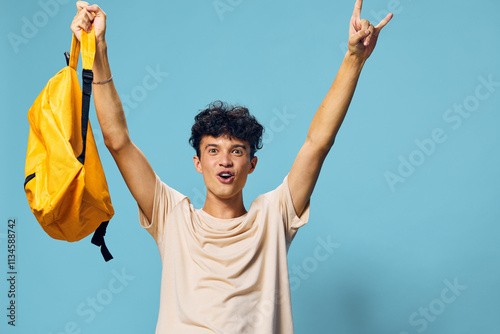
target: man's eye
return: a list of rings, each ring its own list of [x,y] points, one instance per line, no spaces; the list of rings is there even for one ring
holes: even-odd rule
[[[209,153],[215,153],[218,151],[216,149],[212,148],[213,149],[209,149]]]
[[[239,154],[237,155],[242,154],[242,151],[240,149],[236,149],[232,151],[234,152],[232,153]]]

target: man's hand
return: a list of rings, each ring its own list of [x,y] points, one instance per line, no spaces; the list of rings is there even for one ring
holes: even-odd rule
[[[370,56],[374,49],[381,29],[392,19],[393,15],[391,12],[375,27],[367,20],[360,18],[363,0],[357,0],[353,12],[350,23],[348,47],[350,53],[360,57],[365,60]]]
[[[71,25],[71,29],[80,41],[81,33],[82,28],[85,32],[90,32],[93,24],[95,30],[96,42],[96,46],[105,41],[106,19],[106,14],[95,4],[91,6],[86,2],[82,1],[78,1],[76,4],[78,12],[73,21]]]
[[[392,19],[392,13],[388,15],[375,27],[367,21],[360,18],[362,4],[362,0],[357,0],[351,20],[350,25],[348,52],[329,91],[314,116],[309,129],[307,137],[294,162],[288,178],[289,188],[296,213],[300,216],[306,207],[319,176],[323,163],[335,140],[336,135],[343,121],[351,101],[364,63],[374,50],[380,30]]]

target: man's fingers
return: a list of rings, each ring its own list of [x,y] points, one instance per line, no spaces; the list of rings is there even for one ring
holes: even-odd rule
[[[72,24],[72,30],[76,33],[77,33],[79,29],[86,30],[84,31],[89,32],[92,28],[92,22],[94,18],[93,14],[88,11],[84,8],[76,15],[76,16]]]
[[[82,9],[89,6],[89,3],[88,3],[84,1],[79,1],[76,3],[77,9],[78,12]]]
[[[364,39],[363,43],[366,47],[367,46],[370,44],[370,41],[373,35],[375,27],[374,29],[373,25],[370,25],[366,30],[370,31],[369,32],[369,35]]]
[[[364,19],[363,19],[359,21],[359,25],[360,29],[358,30],[369,31],[369,35],[363,40],[361,40],[366,47],[369,43],[374,30],[374,28],[368,20]]]
[[[85,10],[84,11],[84,12],[80,26],[81,28],[87,32],[90,32],[92,29],[92,23],[94,19],[94,16],[89,11]]]
[[[94,13],[100,11],[100,7],[97,5],[95,4],[91,6],[88,6],[87,10],[89,10],[89,11]]]
[[[95,16],[101,16],[101,15],[105,16],[105,14],[99,6],[95,4],[91,6],[87,2],[83,1],[78,1],[77,4],[78,12],[79,12],[83,9],[85,9],[92,22]]]
[[[97,16],[102,14],[106,15],[105,14],[102,10],[98,5],[94,4],[94,5],[87,7],[87,9],[88,11],[93,13]]]
[[[389,13],[375,28],[377,32],[379,31],[392,19],[393,15],[392,13]]]
[[[365,19],[362,19],[360,22],[360,29],[365,30],[367,30],[371,25],[369,21]]]
[[[360,18],[362,6],[362,0],[357,0],[355,4],[353,13],[353,17],[358,18]]]
[[[349,43],[353,45],[357,45],[357,44],[361,43],[362,40],[367,37],[371,34],[369,30],[368,30],[363,29],[352,35],[351,36],[349,40]]]

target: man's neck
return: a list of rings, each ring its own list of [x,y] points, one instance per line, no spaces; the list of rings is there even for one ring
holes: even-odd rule
[[[227,199],[218,198],[212,194],[208,193],[205,203],[203,207],[203,211],[214,217],[224,219],[228,219],[235,218],[239,217],[243,215],[247,212],[244,206],[243,201],[242,195],[241,193],[237,196]]]

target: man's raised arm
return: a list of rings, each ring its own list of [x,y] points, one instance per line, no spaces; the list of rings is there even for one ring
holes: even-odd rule
[[[149,163],[143,154],[133,143],[130,138],[123,108],[119,97],[111,77],[111,72],[107,55],[107,45],[105,40],[106,20],[106,14],[96,5],[89,6],[88,2],[78,1],[77,5],[78,13],[72,22],[71,29],[80,40],[81,30],[90,31],[93,23],[96,36],[96,53],[93,67],[94,79],[94,98],[96,111],[102,132],[105,144],[112,155],[131,193],[145,214],[151,222],[155,189],[155,174]]]
[[[350,23],[348,49],[342,64],[332,85],[313,118],[306,139],[295,160],[288,177],[289,186],[296,213],[300,216],[308,202],[318,178],[323,162],[334,142],[337,133],[342,123],[354,93],[360,73],[366,60],[372,53],[376,44],[378,36],[381,30],[392,18],[392,13],[387,15],[375,28],[369,21],[360,19],[362,0],[357,0]]]

